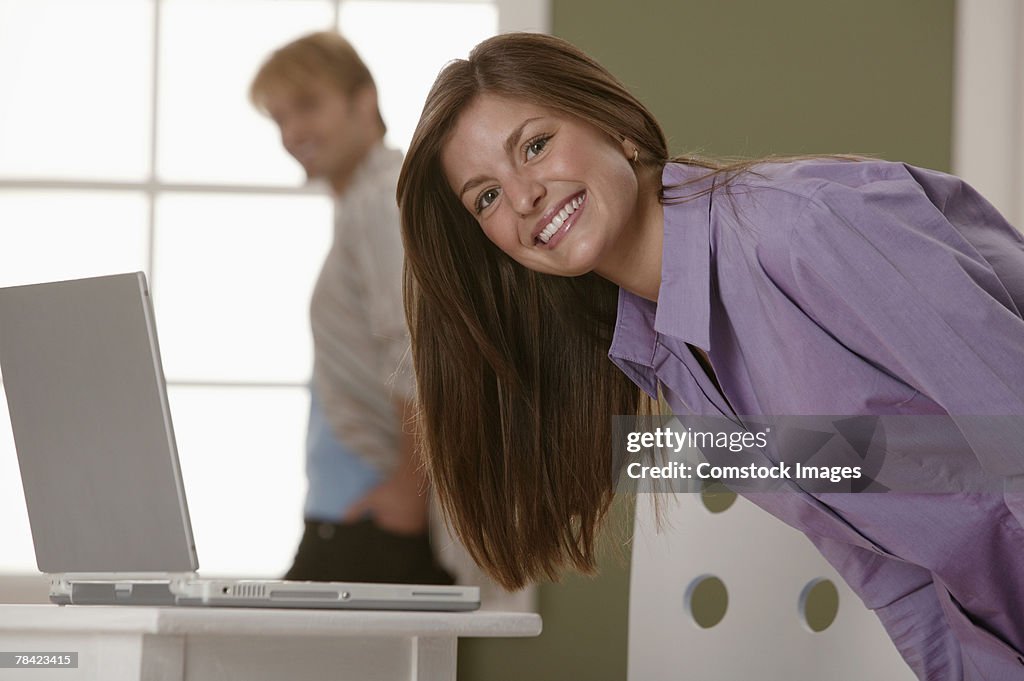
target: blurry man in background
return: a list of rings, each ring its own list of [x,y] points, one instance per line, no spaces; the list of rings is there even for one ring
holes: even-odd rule
[[[437,564],[428,539],[428,489],[414,452],[413,437],[406,425],[413,393],[412,373],[406,354],[409,344],[402,302],[401,283],[403,257],[395,190],[403,154],[384,145],[385,125],[378,109],[377,92],[371,74],[351,45],[336,32],[307,35],[273,52],[255,76],[249,94],[254,105],[277,123],[285,149],[302,165],[309,179],[325,179],[337,201],[334,240],[310,301],[314,356],[306,467],[309,485],[305,506],[305,531],[287,580],[355,581],[451,584],[453,578]]]

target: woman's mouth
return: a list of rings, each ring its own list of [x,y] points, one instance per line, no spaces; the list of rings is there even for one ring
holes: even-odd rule
[[[571,225],[575,222],[576,216],[581,209],[586,199],[586,192],[585,191],[576,195],[566,202],[562,208],[552,217],[550,221],[540,232],[535,239],[535,243],[548,244],[555,235],[561,230],[568,230]]]

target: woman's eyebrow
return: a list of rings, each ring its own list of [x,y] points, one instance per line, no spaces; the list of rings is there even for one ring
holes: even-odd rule
[[[523,131],[528,124],[541,118],[542,117],[533,117],[523,121],[520,125],[512,131],[505,141],[504,148],[508,156],[513,156],[516,148],[522,135]]]
[[[523,131],[528,124],[541,118],[542,117],[533,117],[525,120],[510,133],[503,146],[506,153],[509,157],[513,156],[521,138]],[[486,176],[475,176],[465,183],[459,195],[460,199],[470,189],[478,185],[487,180]]]

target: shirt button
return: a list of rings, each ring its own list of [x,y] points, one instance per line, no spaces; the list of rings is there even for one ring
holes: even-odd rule
[[[318,535],[321,539],[328,540],[334,537],[335,531],[333,525],[325,523],[321,523],[318,527]]]

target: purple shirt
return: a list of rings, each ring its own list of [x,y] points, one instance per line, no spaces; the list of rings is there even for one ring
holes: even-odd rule
[[[660,386],[674,413],[703,415],[1024,414],[1024,239],[984,198],[957,177],[900,163],[813,160],[756,166],[763,178],[746,172],[731,184],[731,199],[718,187],[713,195],[665,207],[662,277],[657,304],[622,290],[610,358],[650,396]],[[1024,499],[1007,494],[815,494],[799,492],[747,495],[754,503],[806,534],[882,622],[903,656],[921,679],[1024,679]],[[979,466],[1018,482],[1024,474],[1024,450],[986,446],[965,432]],[[667,187],[707,173],[703,168],[669,163],[662,176]],[[707,377],[688,344],[707,352],[722,390]],[[712,184],[704,180],[669,194],[685,197]]]

